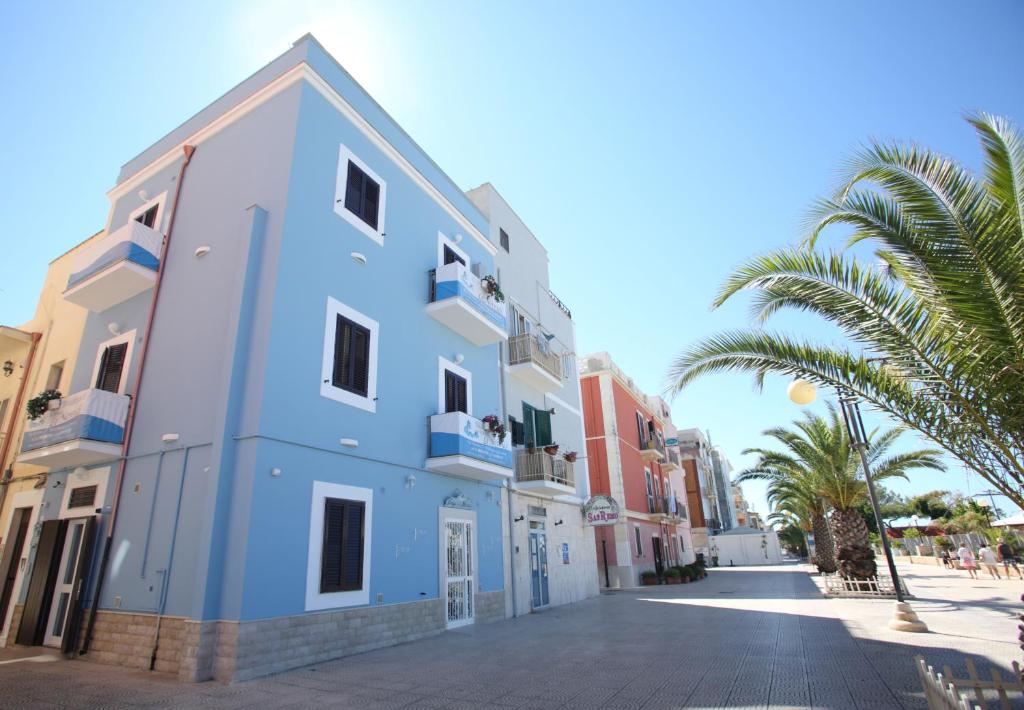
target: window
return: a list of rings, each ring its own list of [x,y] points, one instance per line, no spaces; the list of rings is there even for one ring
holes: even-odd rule
[[[369,604],[371,535],[372,531],[372,489],[314,480],[311,500],[305,607],[307,611]]]
[[[567,379],[572,379],[574,372],[574,358],[573,354],[568,352],[562,354],[562,365],[563,377]]]
[[[134,221],[142,224],[147,227],[154,229],[156,228],[156,222],[160,204],[155,204],[140,214],[134,217]]]
[[[97,484],[89,486],[84,486],[71,489],[67,507],[72,508],[93,507],[95,504],[96,495],[98,488]]]
[[[467,382],[466,378],[460,376],[446,369],[445,374],[445,412],[457,412],[468,413],[467,396]]]
[[[362,589],[362,563],[364,535],[365,504],[361,501],[355,501],[325,497],[323,532],[323,543],[321,552],[320,593],[328,593]]]
[[[523,412],[524,442],[527,447],[543,447],[553,443],[552,437],[551,416],[549,411],[537,409],[523,401]]]
[[[522,312],[519,308],[513,306],[512,327],[512,331],[511,335],[519,335],[531,333],[532,325],[530,321]]]
[[[510,251],[509,244],[509,236],[504,229],[499,228],[500,245],[507,253]]]
[[[512,445],[517,446],[521,446],[525,444],[525,435],[523,422],[516,421],[514,417],[509,416],[509,427],[512,439],[511,440]]]
[[[684,553],[686,549],[684,544],[684,540],[682,535],[678,535],[678,541],[680,553],[680,557]]]
[[[0,426],[1,428],[5,419],[6,413],[9,406],[9,399],[0,400]]]
[[[654,500],[654,491],[651,471],[649,469],[645,469],[644,476],[645,474],[645,485],[648,508],[650,513],[655,513]]]
[[[639,447],[641,450],[646,448],[647,434],[647,430],[646,421],[643,415],[638,410],[636,413],[636,417],[638,429],[638,435]]]
[[[46,382],[46,390],[59,390],[61,383],[64,367],[64,361],[59,362],[51,365]]]
[[[115,393],[119,390],[128,347],[128,342],[122,342],[104,348],[101,356],[98,374],[95,383],[95,388]]]
[[[346,146],[342,145],[339,151],[339,160],[336,181],[334,212],[379,244],[383,245],[386,192],[386,184],[362,161],[353,154]]]
[[[328,298],[325,328],[321,392],[322,396],[372,412],[376,411],[378,333],[379,329],[378,323],[332,298]]]
[[[368,329],[339,314],[336,318],[334,353],[334,363],[332,381],[332,386],[366,397],[368,390],[369,364],[369,349],[370,333]]]
[[[634,527],[635,539],[636,556],[641,557],[643,556],[643,548],[642,544],[640,528],[638,527]]]
[[[466,262],[464,258],[455,252],[449,245],[445,244],[443,247],[443,264],[445,265],[457,262],[465,266]]]

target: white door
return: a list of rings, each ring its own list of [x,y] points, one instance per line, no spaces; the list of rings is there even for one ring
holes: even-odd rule
[[[446,573],[445,586],[446,594],[447,626],[451,628],[472,623],[474,615],[474,589],[473,528],[471,520],[446,519],[444,523],[446,538]]]
[[[54,589],[50,613],[44,638],[44,645],[60,648],[69,611],[73,600],[76,575],[87,519],[69,520],[59,568],[59,574]]]

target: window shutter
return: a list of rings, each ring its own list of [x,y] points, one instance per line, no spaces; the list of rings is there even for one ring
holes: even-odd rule
[[[363,396],[367,396],[368,390],[369,362],[369,330],[357,326],[353,327],[354,334],[352,350],[353,356],[352,391]]]
[[[353,162],[349,161],[347,179],[345,199],[345,208],[357,215],[361,215],[362,195],[362,172]]]
[[[645,444],[645,440],[646,428],[644,420],[641,414],[637,411],[636,416],[638,430],[639,444],[639,448],[643,449]]]
[[[445,412],[460,412],[467,413],[468,409],[467,387],[467,383],[466,379],[446,369],[445,374]]]
[[[535,429],[534,408],[530,405],[524,402],[523,404],[524,432],[524,439],[526,447],[533,447],[538,446]]]
[[[336,321],[334,361],[331,385],[367,397],[369,370],[369,330],[356,324],[339,314]]]
[[[363,545],[365,503],[350,501],[346,505],[346,514],[344,524],[342,589],[350,590],[362,588]]]
[[[118,391],[127,350],[127,343],[119,343],[105,348],[101,361],[96,384],[97,389],[115,393]]]
[[[362,214],[362,218],[376,231],[378,224],[379,185],[369,177],[364,174]]]
[[[335,387],[347,389],[348,379],[348,369],[350,356],[351,322],[338,314],[336,322],[334,365],[332,383]]]
[[[511,444],[520,446],[525,443],[524,434],[524,427],[523,423],[516,420],[510,416],[509,420],[511,435]]]
[[[504,229],[499,228],[499,232],[500,246],[507,252],[511,251],[510,250],[509,236]]]
[[[362,570],[364,534],[365,502],[326,498],[325,503],[323,540],[322,549],[320,593],[326,593],[362,589]]]
[[[537,446],[545,446],[553,443],[552,437],[551,416],[549,411],[537,409],[535,411]]]
[[[325,504],[322,552],[320,593],[339,591],[341,584],[343,523],[344,519],[344,504],[341,500],[333,499],[326,499]]]
[[[461,257],[453,250],[449,246],[445,245],[443,248],[443,262],[445,265],[457,262],[465,266],[465,260]]]

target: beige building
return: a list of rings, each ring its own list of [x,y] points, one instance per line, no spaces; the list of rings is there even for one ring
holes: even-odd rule
[[[50,263],[33,318],[19,327],[0,326],[0,496],[0,647],[6,646],[16,630],[21,602],[24,596],[23,582],[29,572],[28,563],[48,468],[17,462],[27,417],[25,411],[27,401],[48,388],[66,392],[74,368],[88,311],[62,298],[70,274],[74,271],[77,252],[101,236],[96,234]]]

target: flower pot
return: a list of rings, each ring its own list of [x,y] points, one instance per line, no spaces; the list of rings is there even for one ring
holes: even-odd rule
[[[640,579],[643,586],[655,586],[659,584],[659,580],[655,577],[652,578],[644,577]]]
[[[60,408],[62,400],[59,397],[54,399],[50,399],[47,403],[47,411],[54,411]]]
[[[675,584],[680,584],[681,582],[680,578],[667,577],[666,580],[666,584],[674,585]]]
[[[544,449],[545,453],[549,454],[549,455],[553,456],[558,453],[559,446],[545,446]]]

